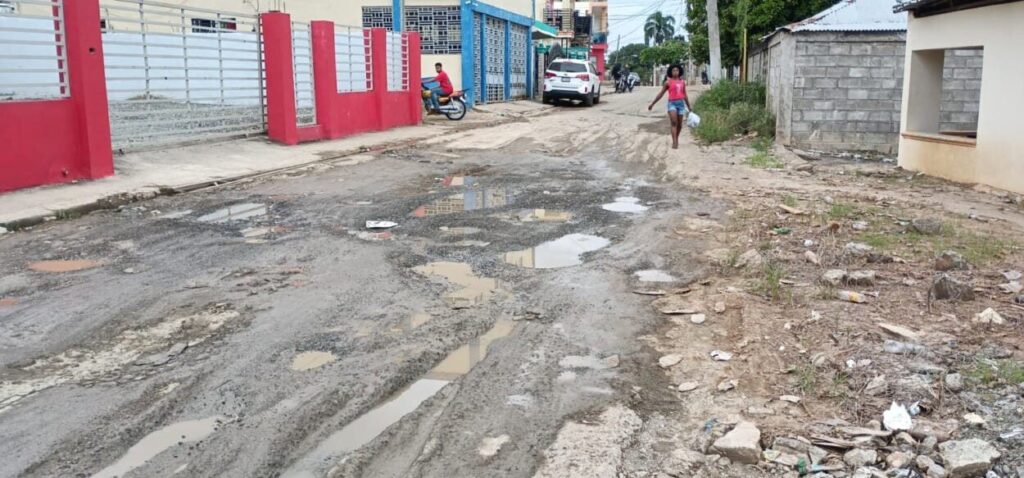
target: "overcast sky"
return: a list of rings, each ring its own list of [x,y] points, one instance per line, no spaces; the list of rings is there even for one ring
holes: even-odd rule
[[[685,0],[609,0],[609,50],[614,51],[619,45],[620,40],[622,46],[632,43],[642,43],[644,38],[643,26],[647,16],[656,11],[660,11],[664,14],[673,16],[676,20],[676,28],[677,34],[681,34],[685,23]]]

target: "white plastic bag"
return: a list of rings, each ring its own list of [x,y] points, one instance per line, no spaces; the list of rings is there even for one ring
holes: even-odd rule
[[[692,129],[696,128],[700,125],[701,119],[696,113],[690,112],[687,119],[687,126]]]

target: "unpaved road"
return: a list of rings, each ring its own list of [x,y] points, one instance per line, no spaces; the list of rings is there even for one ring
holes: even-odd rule
[[[535,476],[608,476],[651,472],[682,436],[655,438],[663,418],[649,419],[655,410],[679,405],[665,376],[650,366],[658,356],[638,338],[663,323],[638,289],[675,287],[670,283],[642,283],[635,272],[685,285],[703,276],[699,254],[710,244],[673,237],[673,228],[688,218],[720,219],[727,207],[679,184],[661,183],[663,164],[642,161],[652,150],[635,139],[637,131],[668,131],[660,112],[646,113],[649,92],[612,96],[593,109],[569,107],[513,124],[467,130],[407,149],[342,160],[284,174],[91,214],[0,237],[0,444],[0,476]],[[364,227],[369,220],[393,221],[399,226],[375,232]],[[648,441],[635,437],[643,426]]]

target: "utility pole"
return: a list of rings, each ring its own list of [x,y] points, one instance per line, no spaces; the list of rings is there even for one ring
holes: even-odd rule
[[[720,78],[721,72],[721,50],[719,26],[718,4],[717,0],[707,0],[708,29],[710,48],[710,70],[708,73],[709,81],[713,84],[717,82]]]

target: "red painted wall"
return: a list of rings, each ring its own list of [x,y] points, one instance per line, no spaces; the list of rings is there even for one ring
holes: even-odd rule
[[[63,13],[65,22],[67,67],[70,98],[39,101],[0,101],[0,171],[0,192],[34,186],[84,179],[94,179],[114,174],[101,35],[98,0],[65,0]]]

